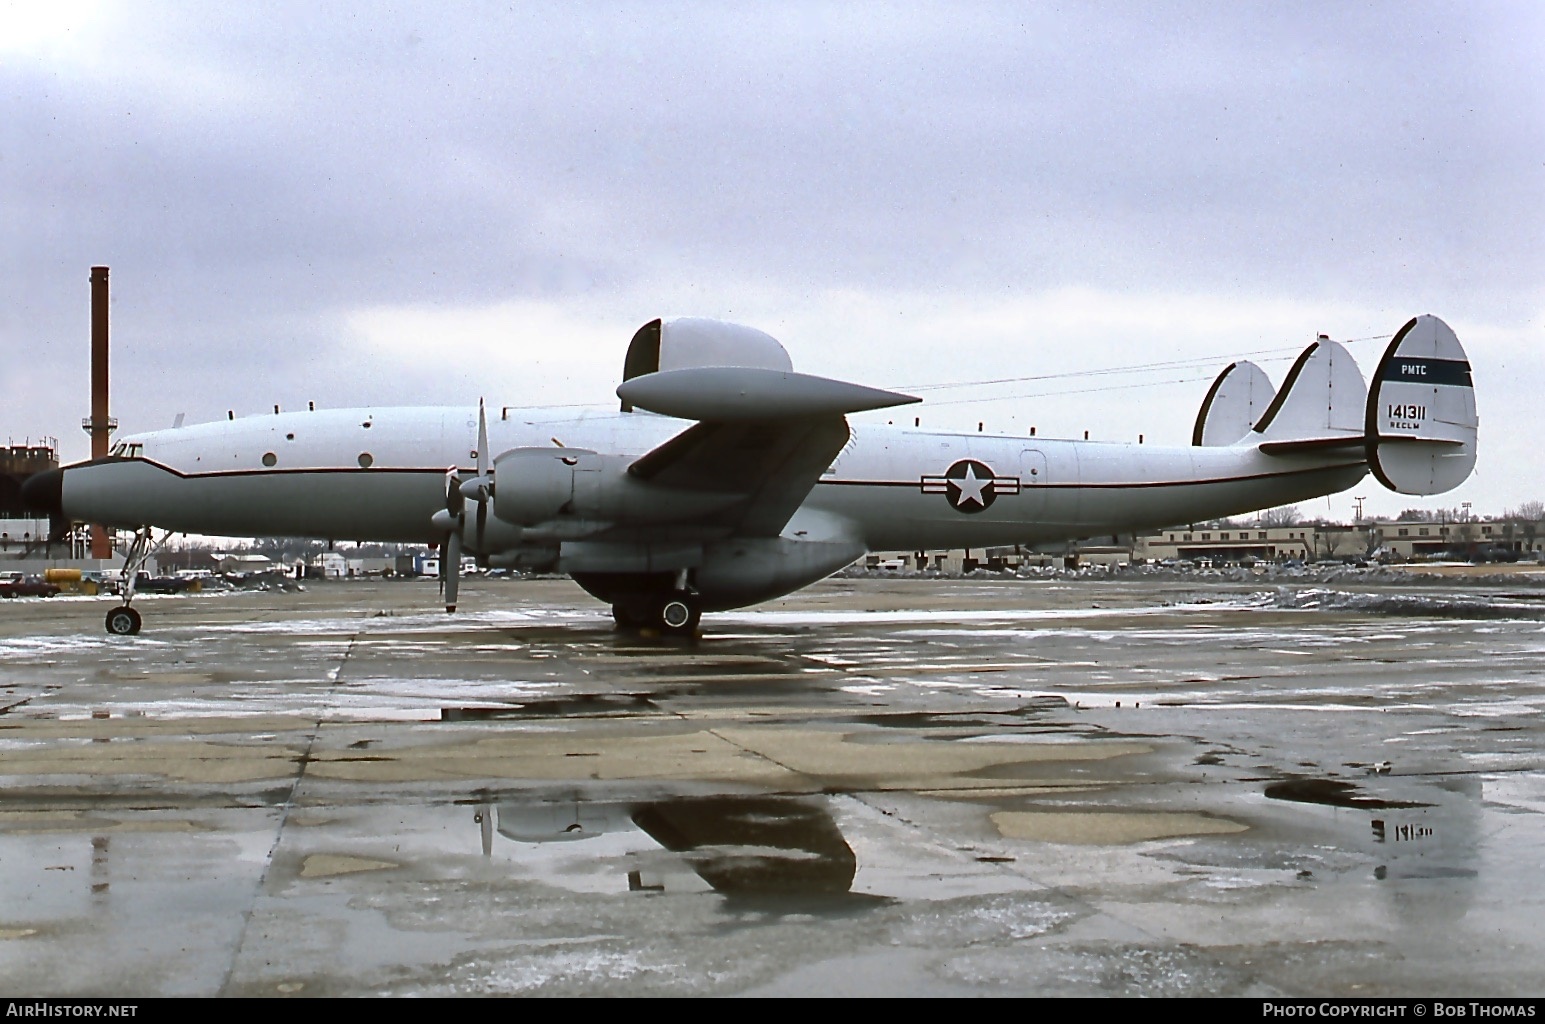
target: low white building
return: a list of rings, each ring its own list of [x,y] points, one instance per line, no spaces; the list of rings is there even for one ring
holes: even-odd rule
[[[254,554],[229,553],[215,555],[216,566],[219,572],[227,574],[250,574],[270,571],[276,568],[272,559],[266,556]]]

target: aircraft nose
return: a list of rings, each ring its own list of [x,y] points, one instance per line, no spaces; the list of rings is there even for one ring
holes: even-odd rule
[[[63,515],[62,504],[62,485],[64,470],[55,468],[30,475],[21,485],[20,495],[23,506],[30,510],[47,514],[52,517],[59,517]]]

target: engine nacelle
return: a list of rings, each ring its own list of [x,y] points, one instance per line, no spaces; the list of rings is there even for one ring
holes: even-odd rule
[[[488,556],[487,563],[490,567],[542,572],[552,571],[556,568],[559,556],[559,546],[555,544],[546,545],[538,544],[524,544]]]
[[[599,458],[596,453],[588,450],[561,448],[515,448],[498,455],[493,461],[494,492],[493,513],[500,519],[520,526],[533,526],[555,518],[566,510],[572,511],[575,469],[583,457]]]
[[[621,456],[604,456],[588,450],[569,448],[517,448],[495,457],[493,514],[504,521],[526,527],[569,518],[616,524],[686,523],[745,500],[742,494],[692,490],[655,484],[634,477],[627,471],[631,460]]]
[[[611,604],[665,594],[675,586],[676,572],[686,568],[704,611],[718,611],[751,605],[793,592],[841,569],[866,553],[862,541],[836,534],[814,539],[807,535],[770,538],[736,538],[699,545],[600,544],[588,542],[563,543],[559,571],[569,572],[585,591]]]
[[[695,570],[693,581],[702,598],[703,610],[710,611],[748,606],[787,594],[816,582],[845,567],[866,553],[864,543],[849,539],[809,540],[779,537],[775,538],[738,538],[707,545],[702,564]]]

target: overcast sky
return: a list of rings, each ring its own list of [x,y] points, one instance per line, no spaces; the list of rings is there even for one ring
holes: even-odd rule
[[[1030,377],[1011,384],[922,391],[924,425],[1184,444],[1212,376],[1247,352],[1280,384],[1293,355],[1321,332],[1347,340],[1368,376],[1390,335],[1414,314],[1434,312],[1454,326],[1472,358],[1482,424],[1477,474],[1454,493],[1421,500],[1389,494],[1370,478],[1347,494],[1302,506],[1306,514],[1350,518],[1356,494],[1371,514],[1472,503],[1478,514],[1545,497],[1538,451],[1545,427],[1545,5],[1537,3],[617,4],[96,4],[0,3],[0,438],[59,437],[66,461],[88,455],[89,267],[112,268],[113,412],[128,432],[283,407],[453,403],[610,405],[632,331],[657,315],[702,315],[743,321],[780,337],[799,370],[889,387]],[[1174,361],[1144,374],[1087,372]]]

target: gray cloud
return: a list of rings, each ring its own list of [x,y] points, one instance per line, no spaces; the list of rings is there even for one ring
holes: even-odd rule
[[[845,290],[900,303],[935,293],[988,305],[1059,287],[1347,306],[1388,313],[1390,331],[1408,314],[1431,310],[1499,332],[1537,330],[1545,296],[1545,82],[1535,53],[1545,20],[1535,5],[1076,5],[737,5],[697,4],[344,7],[280,4],[195,12],[179,5],[119,7],[52,49],[0,53],[0,186],[6,221],[0,264],[0,339],[31,357],[40,387],[5,386],[12,432],[67,431],[83,377],[86,267],[114,266],[116,340],[136,361],[118,368],[120,415],[142,402],[160,421],[179,386],[251,408],[260,382],[350,365],[349,314],[383,306],[465,307],[534,299],[618,317],[618,350],[637,321],[660,312],[793,307]],[[425,401],[458,398],[433,379],[421,386]],[[425,365],[455,358],[439,339]]]

